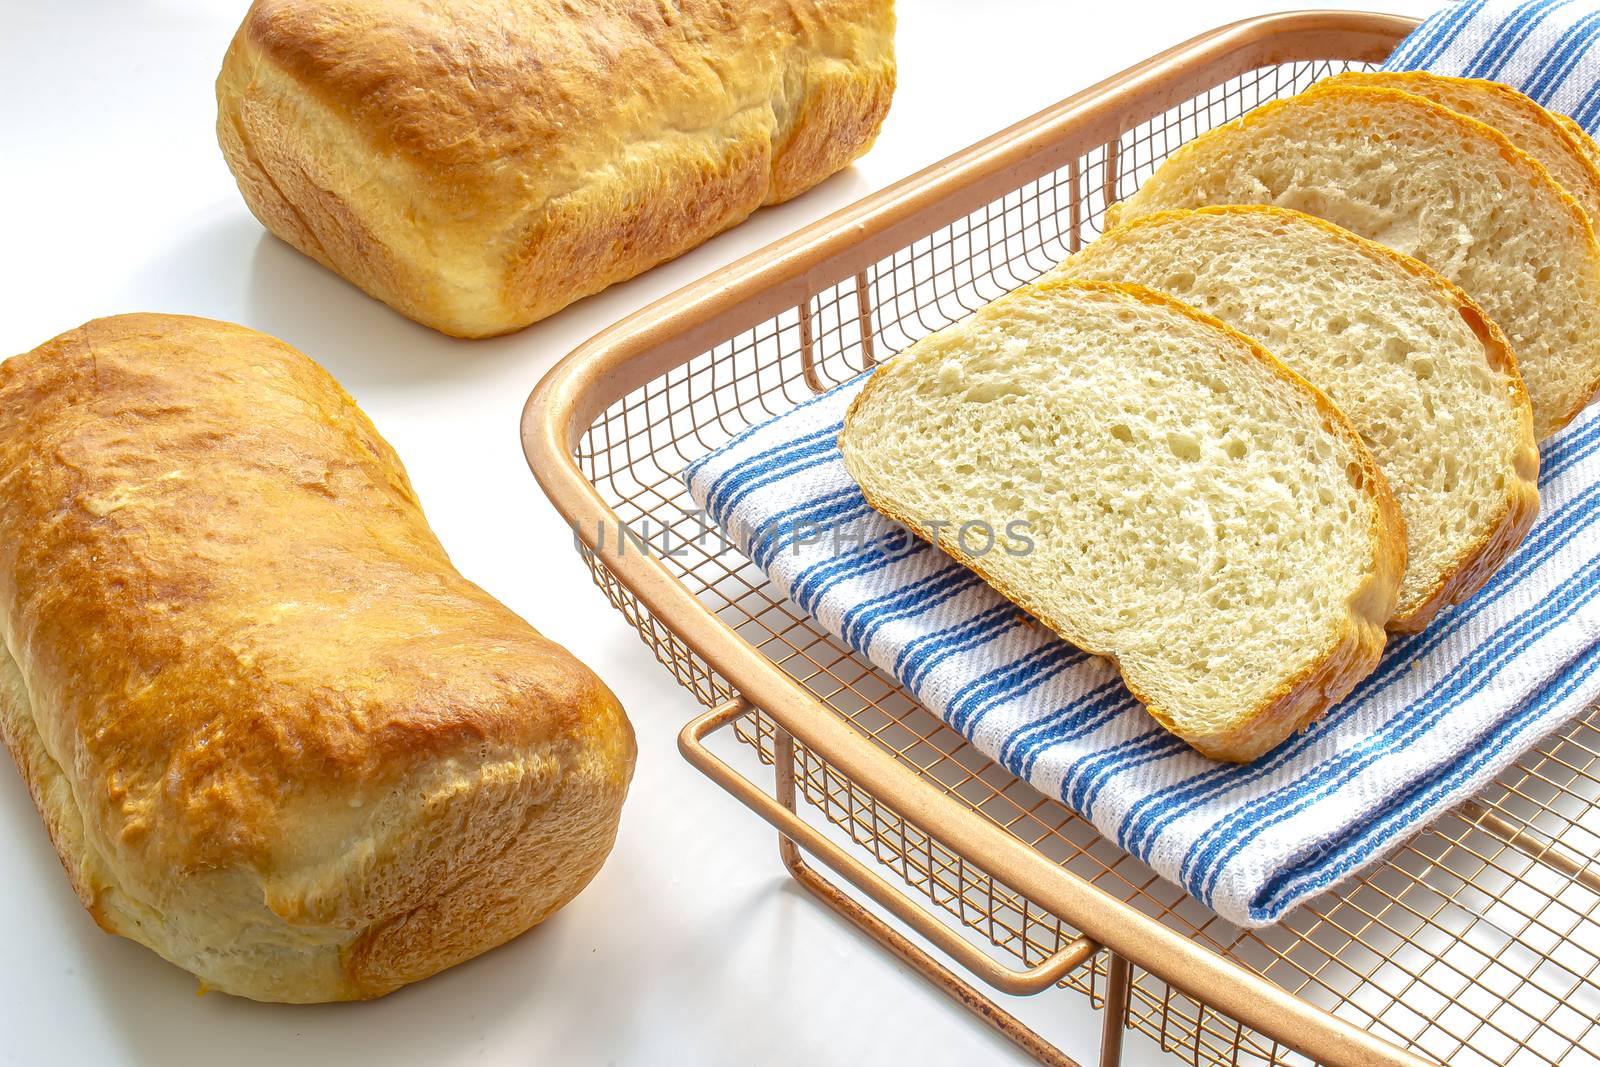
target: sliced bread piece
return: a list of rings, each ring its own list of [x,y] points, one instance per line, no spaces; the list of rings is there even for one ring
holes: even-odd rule
[[[1536,437],[1544,438],[1569,422],[1600,387],[1600,248],[1586,212],[1542,166],[1493,127],[1409,92],[1333,84],[1263,106],[1193,140],[1173,154],[1115,214],[1117,222],[1164,210],[1236,203],[1274,204],[1315,214],[1423,261],[1460,286],[1490,314],[1511,340],[1532,405]]]
[[[1244,335],[1168,296],[1135,286],[1053,280],[1022,288],[918,343],[877,371],[851,406],[840,441],[845,463],[872,505],[970,567],[1069,642],[1115,661],[1131,691],[1161,724],[1210,757],[1247,762],[1276,745],[1346,694],[1379,660],[1405,561],[1403,523],[1386,482],[1356,432],[1329,400]],[[1017,519],[1030,523],[1031,552],[970,554],[958,532],[968,522],[1004,529]]]
[[[1157,213],[1115,228],[1057,268],[1057,277],[1139,283],[1168,293],[1252,336],[1333,400],[1362,436],[1388,480],[1405,521],[1408,562],[1391,631],[1420,631],[1439,610],[1474,593],[1513,551],[1536,517],[1538,455],[1528,400],[1505,338],[1464,293],[1422,263],[1310,215],[1266,206],[1231,206]]]
[[[1576,199],[1593,221],[1600,218],[1600,170],[1584,146],[1556,116],[1522,93],[1500,82],[1444,76],[1425,72],[1375,71],[1346,73],[1323,81],[1320,85],[1394,89],[1418,95],[1491,126],[1507,136],[1517,146],[1540,162],[1560,185]]]

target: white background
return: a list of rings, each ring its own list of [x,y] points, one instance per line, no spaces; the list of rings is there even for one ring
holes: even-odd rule
[[[955,1064],[1024,1062],[1012,1048],[791,885],[779,864],[772,832],[678,757],[674,735],[697,708],[598,593],[525,465],[517,433],[522,402],[551,364],[604,326],[701,275],[1164,48],[1227,21],[1273,10],[1271,0],[1192,2],[1041,0],[900,0],[898,93],[878,144],[862,162],[793,203],[767,211],[686,256],[507,339],[455,342],[403,319],[267,235],[245,209],[213,139],[213,80],[244,0],[0,0],[0,353],[22,352],[92,317],[131,311],[182,312],[232,320],[284,338],[323,364],[351,391],[403,457],[433,525],[460,569],[591,665],[620,696],[639,734],[639,763],[615,852],[590,888],[554,919],[500,950],[375,1003],[291,1008],[196,993],[193,979],[131,942],[103,935],[77,904],[17,774],[0,767],[0,1063],[289,1064]],[[1072,993],[1014,1005],[1072,1056],[1094,1062],[1099,1019]],[[1135,1034],[1124,1061],[1134,1066],[1177,1063]],[[1421,16],[1439,5],[1429,0],[1387,0],[1387,9]]]

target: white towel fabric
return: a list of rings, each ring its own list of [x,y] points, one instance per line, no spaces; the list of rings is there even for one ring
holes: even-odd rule
[[[1426,70],[1438,74],[1495,80],[1513,86],[1548,108],[1567,114],[1592,134],[1600,123],[1600,55],[1595,48],[1600,40],[1600,5],[1591,0],[1463,0],[1432,15],[1401,43],[1383,67],[1389,70]]]
[[[1315,725],[1247,767],[1210,762],[1155,725],[1103,661],[1083,654],[1029,621],[977,577],[871,510],[844,469],[835,441],[845,410],[865,375],[746,431],[689,466],[684,475],[697,503],[767,575],[822,626],[900,681],[917,699],[1006,768],[1081,813],[1106,835],[1236,925],[1263,926],[1366,866],[1432,819],[1477,790],[1530,746],[1583,710],[1600,687],[1600,409],[1590,409],[1543,448],[1541,518],[1514,557],[1474,598],[1441,614],[1423,634],[1392,640],[1379,669]],[[1398,48],[1391,64],[1505,79],[1585,115],[1600,99],[1600,3],[1547,0],[1519,4],[1472,0],[1431,17]]]

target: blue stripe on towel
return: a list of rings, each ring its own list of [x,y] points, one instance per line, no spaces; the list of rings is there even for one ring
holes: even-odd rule
[[[1592,134],[1595,130],[1596,123],[1600,116],[1600,78],[1597,78],[1580,103],[1574,110],[1571,117]]]
[[[1474,0],[1468,4],[1451,8],[1429,20],[1437,20],[1431,28],[1426,22],[1397,49],[1387,66],[1397,70],[1402,64],[1405,69],[1425,69],[1453,44],[1462,31],[1487,4],[1489,0]]]
[[[1001,701],[1056,675],[1063,669],[1081,661],[1084,655],[1061,642],[1054,642],[1039,649],[995,674],[974,679],[961,689],[951,700],[946,711],[946,720],[959,731],[965,731],[973,722]]]
[[[919,689],[922,681],[946,658],[971,649],[1009,628],[1018,611],[1011,603],[1000,603],[973,617],[947,627],[923,634],[907,642],[894,661],[893,673],[915,692]]]
[[[1595,28],[1600,22],[1600,10],[1588,12],[1566,30],[1543,68],[1522,90],[1538,103],[1546,104],[1556,86],[1561,84],[1594,42]]]
[[[948,568],[886,594],[860,602],[847,611],[841,623],[842,637],[860,652],[868,653],[875,633],[887,624],[936,607],[962,592],[979,586],[983,579],[965,568]]]
[[[1059,706],[1040,718],[1009,735],[1000,747],[996,757],[1022,777],[1028,777],[1039,753],[1052,744],[1084,734],[1105,724],[1121,709],[1138,707],[1118,677],[1113,677],[1074,702]]]
[[[1509,59],[1551,12],[1567,5],[1572,0],[1527,0],[1499,32],[1493,35],[1463,71],[1463,76],[1492,79],[1498,76]]]
[[[1374,844],[1395,835],[1396,828],[1429,816],[1439,807],[1442,799],[1458,794],[1479,778],[1495,755],[1510,750],[1518,750],[1550,731],[1542,713],[1570,702],[1569,698],[1591,680],[1600,665],[1600,644],[1595,644],[1517,714],[1480,740],[1465,761],[1420,782],[1385,813],[1345,841],[1336,851],[1321,854],[1318,865],[1310,870],[1292,866],[1263,886],[1262,896],[1302,899],[1335,884],[1381,854]],[[1252,906],[1252,913],[1265,918],[1275,913],[1270,907]]]
[[[1564,583],[1559,593],[1502,639],[1480,647],[1472,658],[1452,671],[1443,692],[1432,695],[1338,758],[1330,768],[1328,776],[1283,786],[1242,807],[1222,822],[1226,825],[1198,849],[1191,879],[1203,879],[1204,892],[1210,892],[1225,864],[1255,836],[1300,812],[1366,767],[1411,742],[1473,693],[1472,684],[1535,643],[1536,639],[1592,601],[1596,595],[1595,578],[1600,575],[1599,558]]]

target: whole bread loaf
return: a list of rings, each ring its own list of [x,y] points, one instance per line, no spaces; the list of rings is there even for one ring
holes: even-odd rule
[[[1422,261],[1456,284],[1488,312],[1510,340],[1532,405],[1535,433],[1541,440],[1568,423],[1600,389],[1600,245],[1586,211],[1543,165],[1493,127],[1421,96],[1387,87],[1370,87],[1333,81],[1256,109],[1183,145],[1120,206],[1112,221],[1125,221],[1159,211],[1226,204],[1269,204],[1314,214]]]
[[[1209,757],[1239,761],[1254,759],[1321,714],[1377,665],[1405,563],[1404,526],[1387,483],[1355,431],[1330,401],[1244,335],[1165,295],[1135,286],[1052,280],[1024,287],[919,342],[876,371],[847,413],[840,441],[844,462],[871,505],[964,563],[1070,643],[1114,660],[1130,690],[1160,723]],[[1025,521],[1033,549],[970,555],[954,532],[971,522],[1002,530]]]
[[[132,315],[94,321],[0,366],[0,726],[80,899],[103,929],[137,940],[218,990],[262,1000],[302,1002],[376,997],[502,944],[559,909],[594,876],[611,848],[635,756],[633,733],[615,698],[590,671],[456,571],[430,530],[397,456],[327,372],[282,342],[241,327],[192,317]]]
[[[1439,610],[1470,595],[1487,580],[1519,544],[1536,517],[1538,459],[1528,399],[1505,337],[1465,294],[1425,265],[1313,216],[1267,206],[1228,206],[1157,213],[1113,229],[1061,264],[1056,276],[1137,283],[1166,292],[1228,323],[1256,340],[1322,391],[1350,418],[1390,483],[1405,521],[1408,563],[1390,630],[1420,631]]]
[[[256,0],[236,35],[217,82],[219,140],[247,203],[269,230],[407,316],[453,336],[480,337],[515,330],[688,250],[760,208],[793,197],[847,165],[870,146],[889,107],[895,81],[893,0],[582,0]]]

